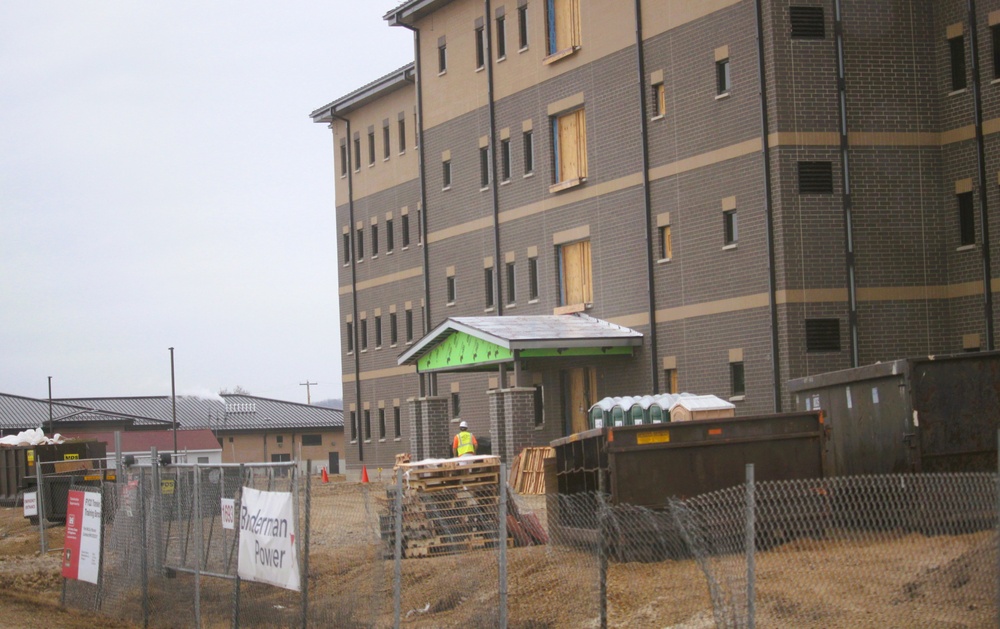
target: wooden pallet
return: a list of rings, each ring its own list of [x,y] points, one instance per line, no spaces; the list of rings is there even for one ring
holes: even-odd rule
[[[539,495],[545,493],[544,467],[544,459],[554,456],[554,450],[550,447],[537,447],[535,448],[526,448],[516,456],[512,464],[509,480],[509,484],[514,491],[523,495]]]

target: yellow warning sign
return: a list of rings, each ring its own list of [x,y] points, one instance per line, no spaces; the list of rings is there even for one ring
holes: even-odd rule
[[[65,454],[64,455],[64,460],[79,460],[79,454],[69,453]]]
[[[166,495],[173,495],[175,491],[175,480],[171,479],[161,479],[161,494]]]
[[[31,449],[27,451],[27,462],[28,466],[33,466],[34,464],[34,451],[35,450]]]
[[[637,434],[637,444],[640,445],[660,443],[666,443],[670,442],[670,430],[659,430],[657,431],[646,432]]]

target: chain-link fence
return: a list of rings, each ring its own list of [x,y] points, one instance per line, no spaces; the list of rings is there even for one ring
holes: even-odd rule
[[[530,629],[565,627],[839,627],[996,626],[998,587],[996,474],[909,475],[754,483],[670,504],[664,511],[610,503],[601,493],[519,497],[507,490],[496,460],[469,465],[442,464],[398,474],[394,483],[325,484],[297,475],[294,465],[132,467],[120,482],[85,489],[103,494],[102,564],[98,584],[66,580],[65,603],[153,627],[512,627]],[[295,541],[303,581],[299,592],[237,578],[240,503],[242,487],[292,493],[298,516]],[[220,503],[235,501],[236,529],[223,527]]]

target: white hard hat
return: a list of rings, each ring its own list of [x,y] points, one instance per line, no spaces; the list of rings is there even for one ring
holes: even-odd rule
[[[464,421],[461,421],[459,425],[460,428],[468,428],[468,424]]]

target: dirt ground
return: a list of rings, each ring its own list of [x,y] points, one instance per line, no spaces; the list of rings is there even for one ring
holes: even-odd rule
[[[757,625],[763,627],[995,627],[997,575],[996,536],[992,530],[971,534],[933,537],[892,532],[855,539],[799,540],[757,555]],[[383,547],[371,523],[380,488],[368,495],[367,502],[358,484],[313,484],[310,565],[311,616],[317,626],[358,627],[375,613],[377,626],[392,626],[392,562],[382,560]],[[597,607],[596,559],[592,553],[570,548],[535,546],[508,550],[509,626],[515,629],[596,627]],[[403,560],[403,627],[495,627],[497,569],[495,549],[450,556]],[[134,627],[128,623],[59,607],[61,581],[57,553],[39,557],[37,533],[22,516],[19,508],[0,508],[0,627]],[[613,627],[705,629],[715,626],[707,579],[693,560],[612,563],[608,581],[609,625]],[[249,604],[257,626],[291,626],[294,594],[263,587]],[[723,587],[742,588],[741,558],[722,557],[709,560]],[[227,581],[208,584],[220,601],[215,618],[207,604],[206,627],[226,627]],[[545,525],[544,498],[524,497],[519,505],[536,513]],[[61,547],[63,528],[50,530],[50,547]],[[157,625],[189,627],[183,616]]]

